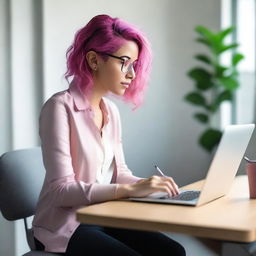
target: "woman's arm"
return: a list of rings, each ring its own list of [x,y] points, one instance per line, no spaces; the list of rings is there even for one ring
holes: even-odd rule
[[[171,177],[152,176],[152,177],[146,179],[142,179],[133,184],[119,184],[117,188],[116,194],[116,198],[138,197],[145,197],[152,193],[157,192],[165,192],[169,194],[170,195],[175,195],[179,194],[178,186],[177,185]]]

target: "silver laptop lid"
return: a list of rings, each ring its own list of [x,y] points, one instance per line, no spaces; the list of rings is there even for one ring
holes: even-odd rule
[[[197,205],[203,204],[218,198],[228,193],[231,187],[233,181],[238,169],[249,142],[255,126],[254,124],[248,124],[244,125],[230,125],[225,128],[224,132],[214,157],[211,164],[203,187],[198,201]]]

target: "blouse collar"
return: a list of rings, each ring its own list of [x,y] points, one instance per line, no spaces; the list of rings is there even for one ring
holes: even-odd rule
[[[85,110],[91,113],[93,117],[93,114],[94,116],[93,110],[88,99],[85,94],[82,90],[79,85],[76,84],[72,81],[69,86],[69,91],[74,100],[75,105],[78,111],[83,111]],[[101,100],[100,105],[100,107],[102,111],[106,121],[108,122],[108,117],[109,115],[105,99],[104,100],[104,96]]]

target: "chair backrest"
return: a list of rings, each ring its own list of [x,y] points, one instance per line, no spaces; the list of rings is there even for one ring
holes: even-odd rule
[[[3,154],[0,158],[0,210],[5,218],[8,220],[15,220],[25,218],[34,215],[35,209],[44,179],[45,171],[43,164],[41,149],[39,146],[35,148],[12,151]]]

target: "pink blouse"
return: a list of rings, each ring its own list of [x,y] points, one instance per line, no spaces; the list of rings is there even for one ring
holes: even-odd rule
[[[109,99],[103,98],[101,102],[104,124],[101,131],[98,129],[93,120],[93,112],[88,101],[79,87],[72,83],[69,89],[55,94],[45,103],[41,111],[39,122],[39,131],[46,175],[38,203],[33,223],[34,236],[45,245],[45,250],[51,252],[65,252],[69,239],[79,224],[76,220],[76,211],[79,207],[115,199],[115,193],[117,188],[117,184],[123,184],[134,183],[141,178],[135,177],[127,167],[125,163],[121,138],[121,128],[119,112],[116,106]],[[97,181],[97,174],[103,169],[104,159],[104,151],[103,140],[108,146],[108,150],[113,150],[114,158],[114,169],[111,184],[100,184]]]

